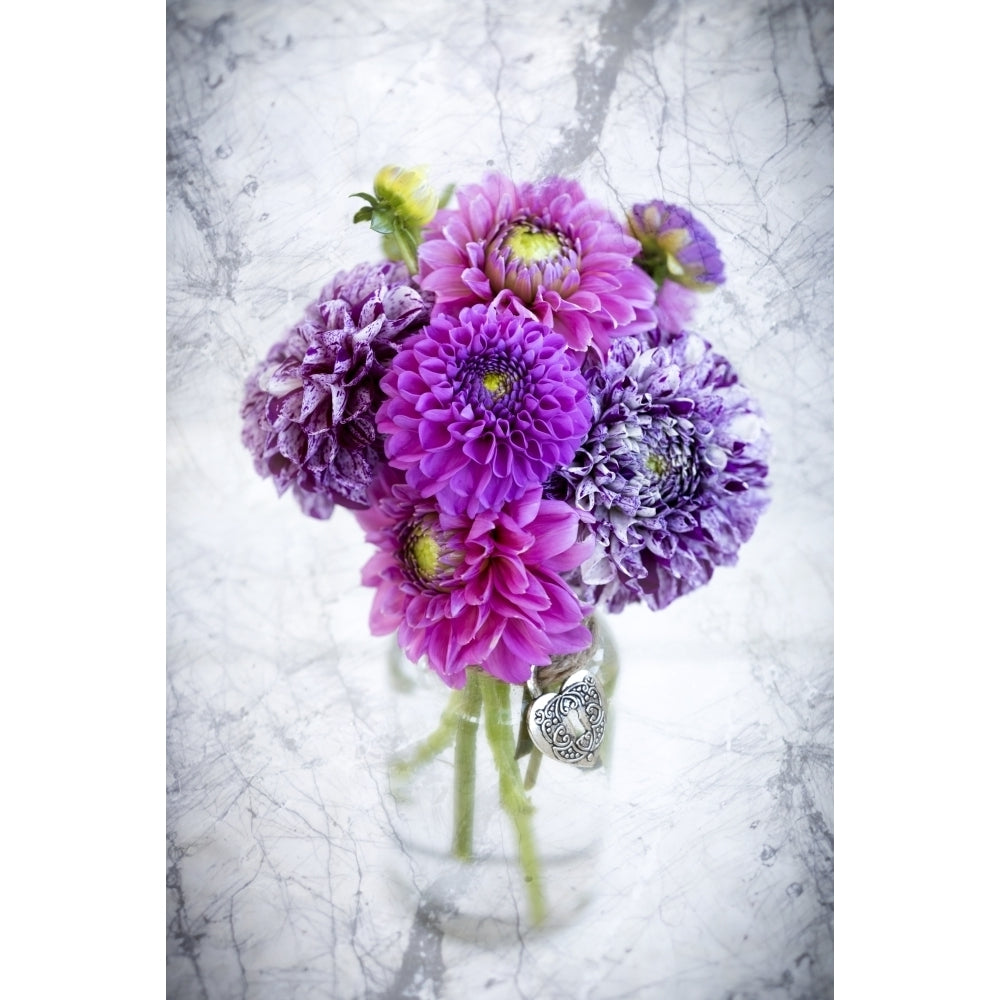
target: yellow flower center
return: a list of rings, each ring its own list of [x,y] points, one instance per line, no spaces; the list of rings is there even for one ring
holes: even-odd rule
[[[540,230],[528,223],[520,223],[513,226],[502,241],[510,250],[512,257],[524,263],[536,263],[557,257],[563,248],[558,235],[547,230]]]
[[[411,541],[410,550],[413,565],[418,574],[425,580],[430,580],[434,578],[438,569],[440,553],[440,547],[430,534],[422,531],[417,531]]]
[[[661,478],[665,476],[673,470],[673,463],[664,456],[651,452],[646,456],[645,463],[647,467],[656,477]]]
[[[489,371],[482,376],[482,386],[495,398],[504,394],[510,389],[510,379],[505,373],[497,371]]]

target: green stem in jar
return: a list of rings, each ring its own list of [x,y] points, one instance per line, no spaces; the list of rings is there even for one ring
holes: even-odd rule
[[[454,821],[452,850],[456,857],[462,860],[471,860],[472,856],[476,766],[476,740],[482,696],[480,681],[480,671],[476,668],[468,668],[466,675],[466,686],[461,692],[455,735],[454,786]]]
[[[453,691],[448,701],[437,728],[407,756],[392,763],[390,771],[391,778],[404,781],[412,777],[413,773],[437,757],[454,742],[464,691]]]
[[[498,773],[501,804],[513,823],[518,839],[520,860],[528,901],[531,922],[536,925],[543,923],[547,912],[531,815],[533,807],[526,793],[516,759],[510,707],[510,685],[483,672],[480,679],[486,734]]]
[[[524,787],[526,791],[531,790],[534,786],[536,782],[542,760],[542,753],[535,747],[533,747],[530,754],[524,777]]]

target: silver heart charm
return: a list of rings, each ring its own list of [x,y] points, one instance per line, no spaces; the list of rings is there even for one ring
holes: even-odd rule
[[[604,690],[596,677],[587,670],[581,669],[570,675],[557,692],[540,695],[528,705],[526,713],[527,728],[532,743],[544,754],[556,760],[587,768],[595,766],[598,762],[598,752],[604,737],[606,716]]]

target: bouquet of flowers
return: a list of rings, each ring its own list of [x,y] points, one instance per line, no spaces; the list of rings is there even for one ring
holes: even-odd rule
[[[535,919],[543,914],[527,796],[541,755],[587,768],[599,762],[606,692],[586,670],[567,671],[566,664],[591,645],[593,612],[615,613],[639,601],[655,611],[710,580],[717,566],[734,564],[765,506],[768,442],[758,408],[727,359],[690,328],[697,297],[724,283],[724,269],[715,239],[688,210],[658,201],[635,205],[622,219],[586,195],[577,181],[558,177],[522,184],[495,172],[439,197],[420,170],[384,167],[354,218],[382,234],[380,259],[334,275],[297,323],[248,377],[243,411],[243,439],[260,474],[294,495],[306,515],[326,519],[338,505],[354,512],[374,550],[360,576],[375,591],[369,624],[374,635],[395,634],[408,659],[426,664],[462,701],[464,719],[482,717],[498,771],[504,807],[515,824]],[[471,766],[455,711],[406,766],[454,744],[456,773]],[[456,782],[454,852],[467,857],[472,815]],[[524,691],[520,739],[506,723],[512,686]],[[516,759],[525,753],[532,755],[524,776]]]

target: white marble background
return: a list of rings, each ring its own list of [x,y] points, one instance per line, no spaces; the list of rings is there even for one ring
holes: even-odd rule
[[[830,2],[609,0],[580,3],[378,0],[370,3],[179,0],[167,4],[167,265],[168,385],[167,996],[173,1000],[522,997],[655,1000],[820,1000],[833,994],[832,368],[833,16]],[[614,624],[626,667],[619,687],[611,842],[599,897],[576,927],[489,949],[443,936],[388,904],[379,884],[379,859],[391,844],[380,802],[386,723],[385,645],[366,633],[369,593],[357,581],[366,550],[349,514],[315,523],[256,476],[239,439],[242,379],[332,272],[376,255],[374,234],[350,225],[351,199],[385,162],[426,163],[435,182],[477,180],[490,164],[520,179],[565,172],[613,207],[656,196],[690,205],[714,229],[727,263],[729,283],[703,305],[698,328],[731,359],[764,406],[774,438],[773,503],[737,566],[660,614],[632,608]]]

